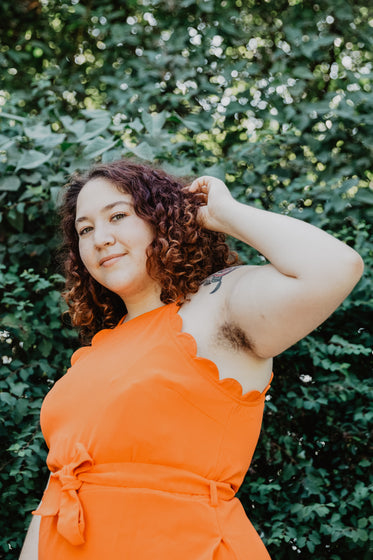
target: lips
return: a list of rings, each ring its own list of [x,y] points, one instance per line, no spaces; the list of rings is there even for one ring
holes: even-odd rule
[[[121,253],[119,254],[115,254],[109,255],[103,258],[99,261],[99,266],[108,265],[115,262],[121,257],[125,256],[127,254],[125,253]]]

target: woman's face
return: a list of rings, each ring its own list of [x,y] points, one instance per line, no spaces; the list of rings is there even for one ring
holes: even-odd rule
[[[120,296],[124,301],[149,295],[160,294],[160,285],[150,277],[146,269],[146,263],[147,259],[146,250],[155,237],[151,226],[136,214],[133,205],[133,197],[129,194],[121,192],[107,179],[99,177],[87,182],[78,195],[76,210],[76,228],[79,238],[79,250],[81,258],[86,268],[93,278],[108,289]]]

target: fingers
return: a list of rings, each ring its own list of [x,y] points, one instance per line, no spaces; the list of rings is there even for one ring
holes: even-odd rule
[[[208,189],[207,185],[201,183],[194,180],[191,184],[184,187],[184,190],[193,195],[194,203],[198,206],[206,206],[208,203]]]
[[[209,197],[214,189],[218,188],[220,191],[222,186],[226,189],[226,185],[220,180],[214,177],[210,176],[201,176],[196,179],[189,185],[184,188],[190,193],[194,195],[195,200],[199,206],[208,205]]]
[[[210,184],[210,180],[211,178],[207,176],[201,176],[193,181],[192,186],[201,187],[206,186],[206,187]]]
[[[196,189],[197,190],[191,191],[198,197],[205,198],[207,199],[209,192],[208,187],[204,186],[201,187]]]
[[[197,193],[207,195],[209,191],[210,186],[210,182],[208,177],[200,177],[196,179],[191,183],[191,184],[186,187],[185,188],[191,193]]]
[[[206,193],[194,193],[195,195],[194,197],[198,205],[206,205],[208,202],[208,194]]]

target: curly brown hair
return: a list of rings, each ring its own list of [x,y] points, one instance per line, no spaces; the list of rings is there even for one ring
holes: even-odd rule
[[[161,301],[166,304],[179,300],[183,302],[189,295],[197,292],[202,281],[216,271],[238,264],[237,254],[226,244],[226,235],[201,228],[197,221],[198,201],[197,197],[184,188],[190,181],[172,176],[149,165],[143,165],[127,159],[96,165],[83,174],[74,174],[66,186],[62,202],[61,210],[63,237],[63,258],[66,277],[66,289],[63,295],[68,305],[72,324],[79,327],[82,339],[86,342],[101,328],[113,328],[127,311],[125,305],[120,297],[100,284],[89,274],[80,257],[78,235],[75,228],[77,198],[84,185],[93,178],[101,177],[110,181],[122,192],[132,195],[136,214],[152,226],[156,236],[148,248],[147,269],[151,277],[161,284]]]

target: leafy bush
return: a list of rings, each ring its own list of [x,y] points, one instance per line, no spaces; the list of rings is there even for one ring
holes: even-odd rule
[[[56,215],[60,187],[74,169],[87,167],[94,159],[110,160],[130,155],[155,162],[171,172],[190,175],[213,174],[226,180],[236,198],[250,204],[299,217],[336,235],[358,250],[366,262],[366,274],[353,293],[327,322],[276,360],[273,387],[268,398],[261,441],[240,494],[243,504],[275,559],[368,559],[372,539],[369,499],[370,483],[367,427],[373,415],[368,405],[371,389],[366,378],[371,366],[372,260],[372,72],[371,35],[373,15],[366,2],[341,0],[244,2],[229,0],[152,0],[125,3],[109,0],[88,3],[48,1],[2,1],[0,63],[3,77],[0,95],[0,349],[2,359],[0,381],[0,484],[2,507],[0,518],[0,557],[17,558],[30,512],[36,506],[47,478],[45,463],[46,449],[37,424],[42,397],[63,373],[78,342],[76,334],[61,318],[63,309],[59,295],[62,284],[57,258],[59,239]],[[262,262],[252,250],[232,240],[246,262]]]

